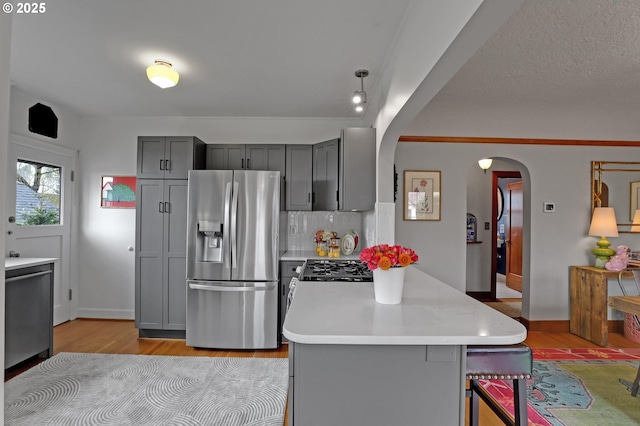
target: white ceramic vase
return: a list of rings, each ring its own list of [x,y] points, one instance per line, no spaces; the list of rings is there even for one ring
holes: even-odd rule
[[[373,270],[374,290],[375,298],[376,302],[383,304],[398,304],[401,302],[403,293],[405,269],[403,266],[398,268],[391,268],[387,270],[383,270],[379,268]]]

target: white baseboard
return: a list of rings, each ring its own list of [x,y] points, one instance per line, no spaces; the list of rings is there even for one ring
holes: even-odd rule
[[[118,319],[135,320],[135,312],[132,310],[122,310],[100,309],[86,309],[78,308],[77,313],[77,318],[84,318],[107,319]]]

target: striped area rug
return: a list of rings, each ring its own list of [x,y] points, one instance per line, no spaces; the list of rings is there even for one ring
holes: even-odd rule
[[[521,317],[522,313],[522,302],[510,302],[498,301],[496,302],[483,302],[488,306],[499,311],[504,314],[512,318],[517,318]]]
[[[169,425],[282,426],[284,418],[288,381],[288,358],[237,358],[94,354],[84,353],[60,353],[5,383],[5,425]]]

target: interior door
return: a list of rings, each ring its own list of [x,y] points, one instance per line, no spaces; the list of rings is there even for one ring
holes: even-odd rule
[[[507,184],[507,190],[509,194],[509,224],[507,232],[506,267],[506,285],[510,288],[522,292],[522,251],[523,229],[523,198],[522,181]]]
[[[72,210],[74,189],[71,178],[75,164],[76,152],[22,137],[13,137],[9,145],[7,175],[7,219],[6,250],[18,253],[23,257],[42,257],[58,259],[54,266],[54,326],[71,319],[70,287],[71,275],[71,246]],[[47,182],[48,177],[42,177],[41,185],[31,185],[16,178],[18,165],[32,165],[36,168],[45,167],[39,171],[55,169],[58,174],[57,183]]]

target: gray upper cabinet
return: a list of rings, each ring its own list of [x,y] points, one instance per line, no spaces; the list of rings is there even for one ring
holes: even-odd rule
[[[280,171],[283,178],[286,174],[285,159],[286,158],[285,147],[284,145],[246,145],[245,149],[246,157],[246,161],[245,168],[251,170],[259,170]]]
[[[241,144],[207,144],[206,161],[206,168],[209,170],[239,170],[244,169],[245,149],[245,145]]]
[[[313,176],[312,172],[313,160],[313,145],[286,145],[286,210],[301,211],[308,211],[312,210],[312,182]]]
[[[366,211],[375,209],[376,162],[375,151],[375,128],[346,128],[342,130],[340,138],[331,140],[313,145],[313,210],[326,211]]]
[[[341,131],[339,162],[339,211],[367,211],[374,210],[376,198],[376,134],[374,128],[346,128]]]
[[[339,171],[339,139],[335,139],[313,145],[313,197],[312,195],[313,210],[333,211],[338,210],[338,193]]]
[[[137,168],[137,178],[164,179],[187,179],[189,169],[203,169],[205,165],[205,143],[195,137],[175,137],[153,136],[138,137]]]
[[[207,144],[206,167],[210,170],[261,170],[280,171],[283,177],[285,174],[285,149],[284,145],[262,145],[226,144]]]

